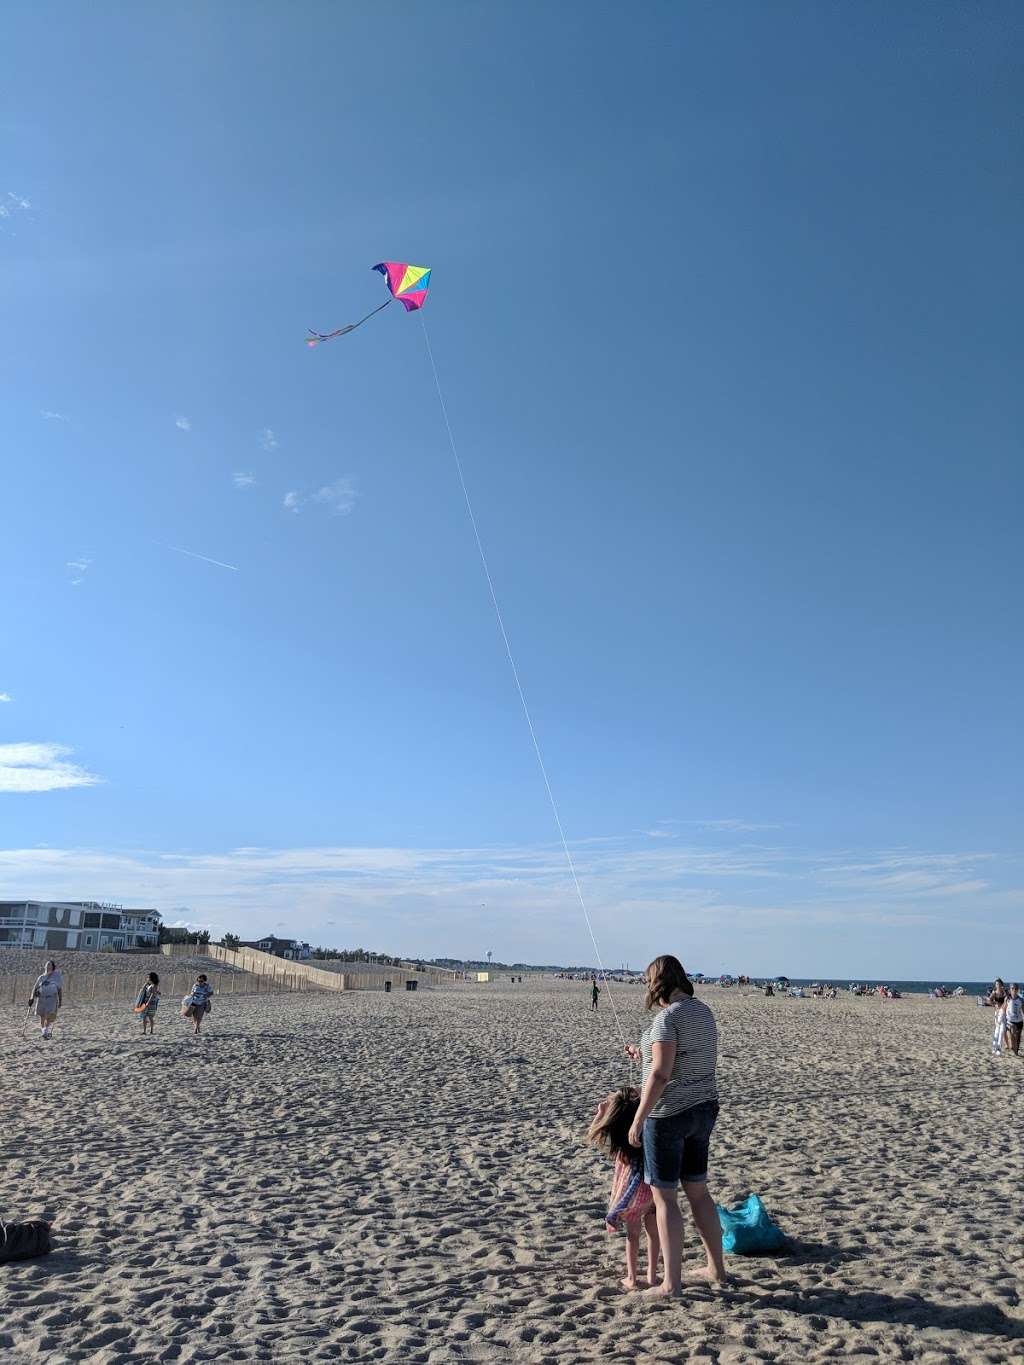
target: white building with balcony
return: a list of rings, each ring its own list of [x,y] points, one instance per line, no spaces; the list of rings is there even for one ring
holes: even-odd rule
[[[57,902],[0,900],[0,947],[23,947],[37,949],[98,951],[157,950],[159,942],[160,914],[154,909],[134,909],[112,904],[93,902]]]

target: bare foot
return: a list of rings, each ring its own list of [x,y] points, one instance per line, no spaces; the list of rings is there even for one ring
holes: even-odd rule
[[[643,1292],[644,1299],[658,1300],[681,1296],[681,1288],[673,1288],[664,1282],[649,1288]]]
[[[628,1291],[635,1291],[638,1287],[638,1280],[632,1277],[626,1276],[621,1280],[621,1284],[624,1289]]]
[[[706,1266],[685,1271],[683,1279],[691,1282],[700,1282],[724,1285],[731,1283],[732,1277],[728,1275],[722,1276],[718,1275],[712,1267]]]

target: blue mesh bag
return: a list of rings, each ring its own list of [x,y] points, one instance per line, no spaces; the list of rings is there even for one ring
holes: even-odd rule
[[[759,1196],[752,1194],[744,1201],[730,1210],[716,1204],[723,1235],[723,1251],[730,1254],[753,1255],[780,1251],[786,1247],[787,1239],[777,1224],[772,1220]]]

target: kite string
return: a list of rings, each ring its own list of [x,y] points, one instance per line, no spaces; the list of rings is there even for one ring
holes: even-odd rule
[[[595,953],[602,980],[606,987],[617,1031],[625,1048],[626,1040],[587,906],[585,901],[549,777],[494,586],[450,421],[427,329],[421,313],[420,320],[443,418],[478,551],[498,625],[528,728],[532,743],[572,881]]]

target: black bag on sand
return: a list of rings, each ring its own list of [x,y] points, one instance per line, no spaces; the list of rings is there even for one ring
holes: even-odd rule
[[[21,1223],[5,1223],[0,1219],[0,1263],[17,1261],[48,1255],[52,1249],[49,1223],[38,1220]]]

